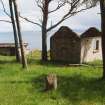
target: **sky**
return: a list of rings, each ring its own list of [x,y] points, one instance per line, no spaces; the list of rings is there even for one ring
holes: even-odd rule
[[[100,15],[97,13],[100,13],[99,8],[99,6],[96,7],[89,10],[87,10],[78,14],[74,16],[69,18],[69,19],[65,21],[54,30],[57,30],[60,26],[64,25],[62,26],[69,26],[71,29],[79,31],[84,31],[90,27],[95,27],[99,29],[100,29]],[[42,14],[41,16],[41,12],[40,10],[36,5],[35,0],[18,0],[18,2],[19,10],[22,16],[25,17],[29,18],[30,19],[35,22],[39,22],[39,19],[40,21]],[[40,30],[40,27],[39,27],[35,25],[25,21],[23,19],[19,19],[21,20],[21,25],[22,31],[35,31]],[[50,15],[48,26],[50,26],[51,21],[53,24],[57,22],[63,15],[67,10],[67,7],[64,7],[63,9],[57,12],[52,14],[53,15]],[[10,23],[0,22],[0,32],[10,32],[12,31],[12,27]],[[0,3],[0,21],[1,19],[4,20],[10,20],[9,17],[4,14],[3,11],[2,5]],[[5,5],[5,7],[8,13],[9,13],[8,2],[8,0],[3,0],[3,1]],[[49,7],[54,8],[52,5]]]

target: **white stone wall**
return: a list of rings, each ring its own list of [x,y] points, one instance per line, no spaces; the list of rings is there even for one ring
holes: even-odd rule
[[[93,37],[91,38],[90,36],[89,38],[85,38],[81,39],[81,63],[94,61],[97,60],[102,60],[102,50],[101,41],[101,37]],[[97,40],[99,40],[99,50],[97,50],[95,49],[95,45]]]

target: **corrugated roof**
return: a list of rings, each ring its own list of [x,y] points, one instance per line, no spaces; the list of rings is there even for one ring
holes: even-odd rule
[[[98,28],[92,27],[90,28],[81,35],[81,38],[94,37],[101,37],[101,32],[97,29]]]
[[[5,48],[10,47],[15,47],[15,43],[0,43],[0,47],[4,48],[5,46]],[[28,43],[24,43],[24,46],[28,46]]]

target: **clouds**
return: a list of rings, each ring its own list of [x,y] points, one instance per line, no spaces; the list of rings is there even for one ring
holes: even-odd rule
[[[82,31],[88,28],[89,27],[94,26],[98,28],[100,27],[100,15],[96,14],[99,13],[99,7],[95,7],[95,8],[85,11],[87,12],[82,12],[77,15],[72,17],[66,21],[64,22],[59,26],[56,28],[58,28],[62,25],[64,25],[68,26],[73,29],[76,30],[82,30]],[[30,18],[31,20],[39,22],[39,19],[41,19],[41,14],[40,10],[35,4],[35,0],[18,0],[19,8],[19,9],[21,12],[21,14],[22,16]],[[27,31],[40,30],[40,28],[30,23],[28,23],[22,20],[21,23],[22,29],[23,31]],[[64,8],[64,10],[59,12],[60,13],[53,14],[49,17],[52,17],[48,20],[50,20],[49,22],[49,26],[51,21],[54,23],[56,23],[61,17],[66,10],[68,8]],[[10,24],[1,22],[0,24],[2,24],[2,27],[0,27],[0,31],[12,31],[12,28]],[[8,19],[8,18],[4,13],[3,15],[2,9],[2,5],[0,5],[0,19]],[[9,11],[8,4],[8,0],[3,0],[5,4],[8,11]],[[6,29],[8,30],[5,30]]]
[[[71,22],[70,26],[74,28],[72,29],[76,29],[80,28],[81,30],[82,31],[83,31],[90,27],[96,27],[100,29],[101,26],[100,25],[101,22],[100,15],[97,13],[101,12],[99,10],[99,6],[96,7],[91,9],[84,12],[82,12],[68,20],[67,21],[67,22]]]

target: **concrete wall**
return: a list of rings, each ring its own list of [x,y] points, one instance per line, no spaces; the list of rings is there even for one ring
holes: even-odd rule
[[[101,41],[101,37],[91,37],[93,38],[89,37],[91,38],[83,38],[81,41],[81,63],[94,61],[97,60],[102,60],[102,50]],[[97,39],[98,41],[99,39],[99,50],[96,50],[95,48]]]
[[[13,49],[11,48],[0,48],[0,55],[14,55],[15,53]]]
[[[15,48],[13,47],[14,48],[7,47],[9,48],[3,47],[5,48],[0,48],[0,55],[4,55],[15,56]],[[29,50],[28,49],[24,47],[25,55],[28,55],[29,54]],[[21,52],[19,47],[19,53],[21,57]]]

